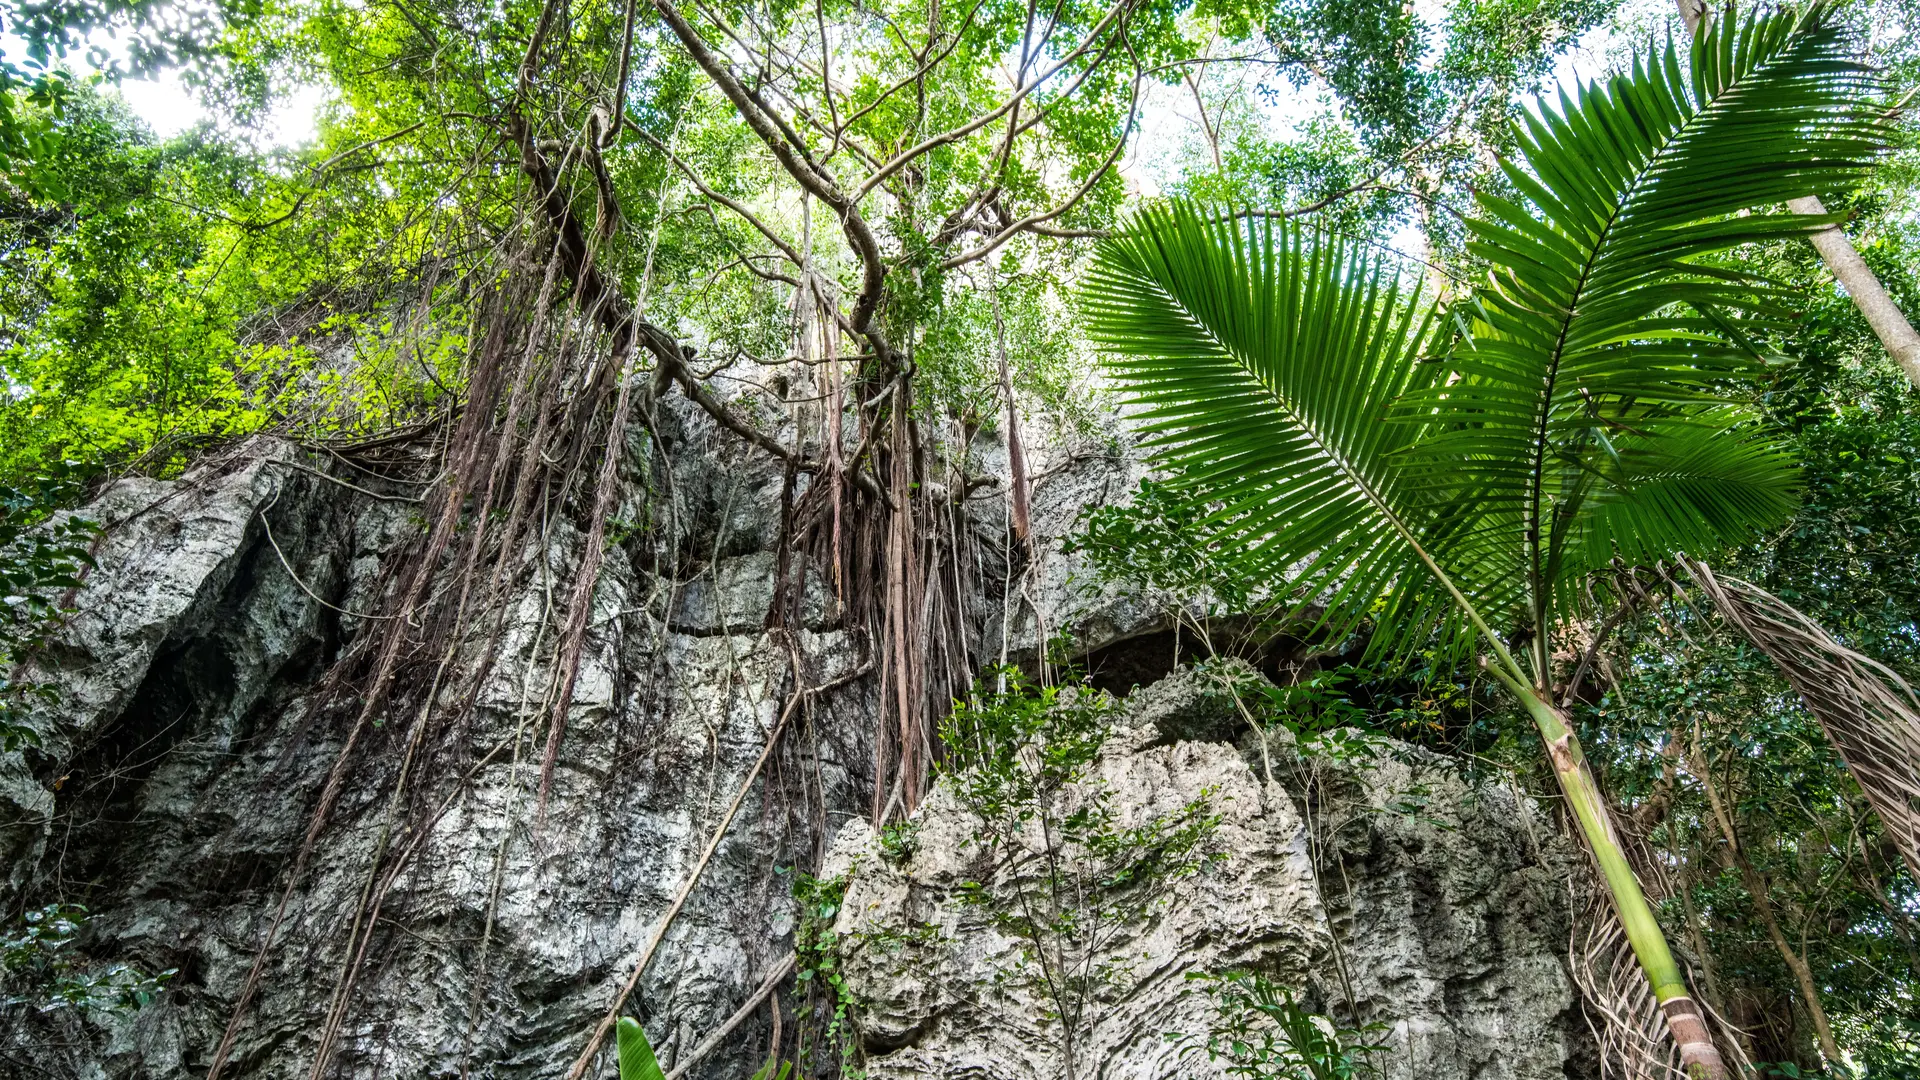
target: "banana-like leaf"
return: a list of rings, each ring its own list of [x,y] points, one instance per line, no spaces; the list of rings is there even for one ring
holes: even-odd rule
[[[752,1080],[787,1080],[793,1068],[793,1062],[771,1058],[753,1075]]]
[[[663,1073],[640,1024],[632,1017],[621,1017],[617,1025],[617,1039],[620,1080],[664,1080]]]

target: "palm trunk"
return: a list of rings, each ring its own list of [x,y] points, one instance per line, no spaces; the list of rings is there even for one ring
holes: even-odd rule
[[[1840,225],[1828,225],[1810,237],[1810,241],[1891,357],[1913,383],[1920,387],[1920,336],[1854,247]],[[1679,11],[1689,31],[1696,31],[1707,10],[1704,0],[1676,0]],[[1825,215],[1829,212],[1817,196],[1810,195],[1788,201],[1788,208],[1798,214]]]
[[[1616,912],[1641,969],[1649,981],[1679,1053],[1682,1071],[1692,1080],[1731,1080],[1731,1074],[1710,1037],[1702,1012],[1692,998],[1681,967],[1675,959],[1640,884],[1629,865],[1606,806],[1565,714],[1497,665],[1489,668],[1524,704],[1541,735],[1563,795],[1600,870]]]

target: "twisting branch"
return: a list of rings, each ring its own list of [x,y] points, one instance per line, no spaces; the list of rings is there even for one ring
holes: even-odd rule
[[[625,125],[668,159],[696,188],[704,197],[727,208],[749,224],[779,250],[791,263],[804,269],[806,262],[799,252],[741,203],[715,190],[688,164],[656,137],[639,126],[629,117],[622,117]]]
[[[1059,72],[1084,56],[1103,38],[1107,29],[1133,6],[1134,0],[1121,0],[1110,9],[1073,50],[1038,74],[1032,81],[1020,87],[1002,104],[966,123],[931,136],[898,155],[870,176],[855,193],[855,200],[863,197],[919,157],[941,146],[951,144],[984,128],[1011,112]]]
[[[702,71],[718,86],[750,129],[766,144],[778,162],[801,186],[833,211],[863,267],[862,287],[850,319],[861,334],[870,336],[874,331],[870,324],[881,300],[885,268],[877,238],[857,207],[857,196],[849,197],[834,180],[797,151],[769,109],[738,80],[670,0],[655,0],[656,9]]]
[[[1133,82],[1128,115],[1111,151],[1101,165],[1091,173],[1081,185],[1053,209],[1027,216],[1008,225],[979,246],[943,261],[942,268],[952,269],[985,257],[1000,247],[1017,234],[1059,217],[1071,210],[1108,174],[1123,156],[1138,115],[1140,81],[1142,76],[1137,72]]]
[[[891,84],[868,103],[846,117],[839,125],[840,130],[847,129],[887,101],[896,93],[923,78],[947,58],[963,39],[985,0],[975,0],[963,18],[959,28],[953,32],[949,41],[937,52],[933,52],[910,74]],[[902,37],[902,45],[911,51],[911,47]]]

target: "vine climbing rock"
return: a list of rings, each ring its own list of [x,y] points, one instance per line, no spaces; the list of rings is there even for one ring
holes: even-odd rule
[[[1208,1060],[1203,1041],[1218,1014],[1198,975],[1239,969],[1259,973],[1344,1023],[1354,1018],[1343,1004],[1350,984],[1359,1021],[1383,1023],[1381,1073],[1392,1080],[1555,1080],[1596,1074],[1591,1042],[1567,966],[1568,872],[1576,857],[1537,808],[1505,787],[1473,788],[1431,754],[1384,739],[1342,761],[1300,754],[1290,739],[1276,738],[1264,758],[1250,732],[1229,743],[1221,703],[1187,671],[1140,690],[1078,794],[1103,787],[1130,829],[1203,797],[1220,819],[1211,839],[1217,861],[1181,882],[1140,922],[1117,929],[1082,966],[1104,974],[1084,1005],[1086,1019],[1072,1069],[1063,1059],[1057,1006],[1032,973],[1033,944],[977,902],[1006,889],[1010,876],[1041,874],[1047,844],[1032,831],[1024,858],[989,860],[978,841],[982,823],[943,782],[906,830],[912,842],[884,844],[863,821],[848,824],[837,838],[827,868],[845,878],[847,890],[833,929],[852,1012],[872,1080],[1052,1080],[1065,1076],[1142,1080],[1225,1077],[1224,1064]]]

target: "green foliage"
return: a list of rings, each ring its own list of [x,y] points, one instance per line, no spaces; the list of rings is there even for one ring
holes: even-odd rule
[[[640,1024],[632,1017],[622,1016],[617,1024],[618,1063],[620,1080],[663,1080],[663,1073]]]
[[[33,706],[57,700],[54,687],[17,678],[18,664],[44,643],[46,636],[72,612],[62,602],[62,593],[80,587],[80,576],[91,563],[90,549],[99,532],[96,523],[72,515],[50,521],[56,510],[75,502],[85,490],[84,473],[71,463],[63,463],[50,473],[29,478],[20,487],[0,485],[0,668],[0,751],[41,742],[32,718]]]
[[[62,1010],[111,1011],[139,1009],[152,1001],[161,991],[163,983],[177,973],[171,969],[152,976],[127,963],[93,963],[80,954],[75,943],[87,920],[86,908],[72,904],[52,904],[26,912],[15,927],[0,937],[0,988],[5,1006],[25,1005],[44,1013]]]
[[[1034,686],[1017,667],[990,673],[1005,688],[989,693],[981,686],[971,700],[959,702],[944,723],[940,736],[948,754],[945,780],[968,807],[996,820],[1010,816],[1017,826],[1042,814],[1042,805],[1085,776],[1109,736],[1114,705],[1109,697],[1074,686]],[[1018,760],[1021,749],[1027,749],[1026,760]]]
[[[800,1062],[818,1068],[823,1047],[841,1076],[853,1080],[863,1075],[852,1027],[853,1014],[858,1004],[845,980],[840,953],[840,935],[833,929],[848,885],[845,878],[818,878],[794,869],[791,890],[800,914],[795,930],[796,987],[809,1004],[816,1002],[826,1011],[827,1021],[814,1039],[801,1038]]]
[[[1806,234],[1819,222],[1789,214],[1743,213],[1805,192],[1858,179],[1885,139],[1865,104],[1875,86],[1837,25],[1818,9],[1718,22],[1684,67],[1672,47],[1635,61],[1635,68],[1529,119],[1519,145],[1525,164],[1505,163],[1506,176],[1533,206],[1486,194],[1469,249],[1494,266],[1494,285],[1477,293],[1451,364],[1457,376],[1412,397],[1406,409],[1462,418],[1422,442],[1417,472],[1473,499],[1488,539],[1465,542],[1484,587],[1539,625],[1552,599],[1570,610],[1581,576],[1619,557],[1635,562],[1705,552],[1757,537],[1791,510],[1794,482],[1782,448],[1727,391],[1755,372],[1749,337],[1788,315],[1774,286],[1756,276],[1702,260],[1742,244]],[[1507,538],[1537,536],[1531,546]]]
[[[1179,807],[1135,822],[1091,772],[1111,732],[1113,701],[1084,686],[1032,686],[1015,670],[1007,670],[1001,691],[978,685],[971,700],[958,703],[941,730],[949,761],[941,780],[981,824],[975,842],[994,870],[993,877],[963,883],[958,898],[988,926],[1022,945],[1018,961],[999,978],[1028,990],[1042,1003],[1042,1019],[1054,1025],[1069,1063],[1108,989],[1129,985],[1131,964],[1107,951],[1118,936],[1151,917],[1176,883],[1201,872],[1219,857],[1209,846],[1219,821],[1207,791]]]
[[[1722,824],[1702,783],[1708,777],[1775,913],[1813,973],[1837,1037],[1874,1076],[1898,1076],[1916,1063],[1920,1016],[1913,1007],[1913,971],[1920,970],[1912,912],[1920,905],[1920,892],[1814,719],[1764,656],[1720,632],[1689,605],[1663,605],[1623,627],[1607,690],[1578,715],[1584,735],[1618,798],[1650,825],[1648,839],[1663,854],[1670,880],[1688,895],[1666,903],[1663,920],[1683,934],[1694,922],[1716,973],[1717,1007],[1753,1032],[1756,1054],[1774,1062],[1814,1063],[1808,1023],[1794,1005],[1802,993],[1765,927],[1750,885],[1730,859]]]
[[[1179,486],[1147,476],[1139,483],[1128,502],[1087,507],[1062,545],[1065,554],[1084,553],[1098,581],[1149,586],[1177,608],[1198,604],[1202,619],[1244,614],[1256,610],[1261,590],[1258,577],[1246,571],[1239,548],[1224,542],[1208,524],[1208,508],[1182,496]]]
[[[1781,394],[1783,420],[1797,428],[1794,441],[1804,464],[1806,495],[1790,529],[1755,553],[1751,575],[1854,648],[1894,666],[1911,678],[1920,674],[1920,635],[1913,618],[1920,610],[1920,550],[1910,540],[1920,533],[1920,396],[1903,375],[1877,355],[1873,364],[1837,366],[1817,357],[1801,361],[1792,375],[1798,385]],[[1818,395],[1806,401],[1804,388]]]
[[[1426,508],[1423,492],[1400,480],[1400,462],[1418,431],[1413,425],[1381,423],[1388,405],[1434,377],[1438,366],[1418,364],[1437,323],[1400,298],[1399,280],[1355,246],[1268,221],[1246,223],[1186,203],[1145,210],[1124,235],[1106,243],[1088,281],[1084,306],[1091,336],[1109,352],[1109,368],[1143,410],[1138,419],[1158,462],[1210,535],[1206,545],[1238,551],[1242,574],[1288,584],[1285,598],[1296,613],[1328,594],[1321,623],[1336,636],[1351,630],[1377,597],[1406,577],[1423,574],[1405,519]],[[1428,623],[1452,610],[1444,600],[1424,610]]]
[[[305,247],[300,232],[262,230],[255,222],[285,216],[273,205],[287,184],[269,168],[203,129],[162,143],[149,136],[122,106],[90,89],[73,93],[65,107],[58,146],[38,159],[34,184],[0,190],[0,244],[8,253],[8,273],[0,277],[0,364],[11,389],[0,405],[0,478],[20,476],[70,457],[100,464],[136,461],[162,472],[198,443],[276,425],[316,435],[385,428],[426,414],[459,387],[466,343],[462,307],[449,301],[431,318],[380,313],[398,288],[383,274],[357,296],[336,291],[355,284],[331,246]],[[434,269],[417,267],[413,293],[429,287]],[[225,206],[218,215],[197,208],[205,203]]]
[[[1431,647],[1458,659],[1485,649],[1488,669],[1527,710],[1554,755],[1554,773],[1598,862],[1641,967],[1661,1000],[1689,992],[1560,709],[1553,632],[1591,614],[1595,573],[1749,543],[1789,518],[1798,484],[1788,446],[1750,402],[1761,364],[1754,339],[1782,332],[1788,317],[1779,285],[1718,257],[1731,249],[1808,235],[1822,219],[1764,212],[1767,205],[1862,177],[1887,137],[1867,99],[1876,85],[1822,6],[1803,11],[1717,20],[1680,56],[1673,47],[1636,60],[1632,70],[1524,117],[1519,162],[1502,162],[1517,199],[1483,190],[1468,250],[1491,266],[1487,284],[1442,314],[1416,296],[1402,303],[1393,267],[1370,265],[1355,247],[1263,219],[1183,203],[1148,210],[1100,250],[1084,299],[1091,334],[1134,403],[1149,447],[1220,548],[1231,550],[1336,641],[1371,620],[1370,656],[1394,661]],[[1524,670],[1508,643],[1527,645]]]
[[[1224,1062],[1227,1075],[1254,1080],[1348,1080],[1380,1074],[1372,1059],[1388,1047],[1367,1041],[1388,1029],[1378,1022],[1355,1028],[1339,1027],[1326,1016],[1309,1011],[1290,988],[1278,986],[1264,976],[1236,970],[1223,975],[1192,973],[1187,979],[1199,982],[1214,1002],[1217,1018],[1203,1044],[1211,1060]],[[1195,1037],[1171,1036],[1182,1041],[1197,1042]]]
[[[894,865],[899,865],[911,859],[919,844],[918,835],[921,822],[915,818],[891,823],[880,830],[878,842],[882,859]]]
[[[1322,606],[1321,625],[1339,634],[1376,615],[1375,651],[1404,654],[1473,613],[1523,635],[1580,609],[1584,576],[1612,562],[1716,551],[1778,524],[1791,509],[1794,477],[1786,451],[1739,399],[1738,384],[1755,370],[1741,329],[1776,325],[1776,292],[1758,277],[1700,261],[1736,245],[1806,233],[1810,219],[1738,211],[1858,175],[1875,153],[1877,130],[1857,104],[1872,82],[1817,13],[1723,21],[1683,68],[1672,50],[1529,120],[1520,141],[1525,163],[1504,170],[1534,208],[1487,193],[1472,250],[1495,265],[1492,284],[1440,321],[1416,293],[1403,302],[1396,270],[1339,241],[1186,205],[1150,209],[1102,249],[1084,299],[1091,333],[1134,400],[1157,457],[1223,548],[1242,550],[1251,570],[1289,584],[1295,611]],[[1438,338],[1444,323],[1462,331],[1450,346]],[[1437,574],[1442,590],[1417,587]]]

